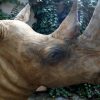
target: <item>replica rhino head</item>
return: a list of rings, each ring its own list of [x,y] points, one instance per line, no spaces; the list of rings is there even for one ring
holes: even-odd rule
[[[95,10],[92,18],[89,24],[83,34],[76,38],[74,38],[75,35],[78,31],[79,23],[77,19],[77,0],[74,0],[73,5],[69,14],[61,24],[57,30],[49,35],[43,35],[36,32],[28,25],[23,22],[28,22],[30,11],[30,6],[28,5],[16,16],[15,20],[0,20],[0,100],[25,100],[32,94],[33,90],[35,90],[40,86],[45,86],[50,88],[55,87],[69,86],[70,85],[88,82],[89,83],[93,83],[100,84],[100,30],[100,0],[98,2],[97,6]]]

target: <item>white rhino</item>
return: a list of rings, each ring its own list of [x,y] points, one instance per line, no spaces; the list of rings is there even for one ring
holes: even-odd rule
[[[59,87],[88,82],[89,83],[93,83],[100,84],[100,0],[98,0],[98,3],[96,7],[92,18],[84,33],[75,39],[74,37],[75,35],[78,31],[78,26],[79,28],[77,17],[77,0],[74,0],[74,2],[71,10],[69,14],[61,24],[58,29],[49,35],[43,35],[36,32],[28,25],[24,23],[29,20],[30,10],[30,6],[28,5],[16,16],[15,20],[0,20],[0,100],[27,100],[27,99],[39,86],[43,86],[51,88],[54,87]]]

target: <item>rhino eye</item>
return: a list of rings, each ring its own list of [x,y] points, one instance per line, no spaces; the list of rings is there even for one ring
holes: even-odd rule
[[[47,55],[46,54],[45,63],[52,64],[54,64],[59,62],[63,59],[65,58],[66,54],[65,50],[64,50],[61,48],[51,48]]]

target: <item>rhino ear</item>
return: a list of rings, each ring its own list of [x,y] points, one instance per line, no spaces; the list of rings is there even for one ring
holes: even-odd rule
[[[30,14],[30,5],[28,3],[18,14],[15,18],[14,20],[21,20],[19,21],[27,22],[29,20]]]

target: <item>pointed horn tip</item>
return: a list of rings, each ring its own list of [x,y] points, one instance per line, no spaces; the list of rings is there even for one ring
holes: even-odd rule
[[[73,4],[72,5],[71,11],[76,11],[78,7],[78,1],[76,0],[72,0]]]
[[[29,2],[26,6],[26,8],[30,9],[30,7]]]

